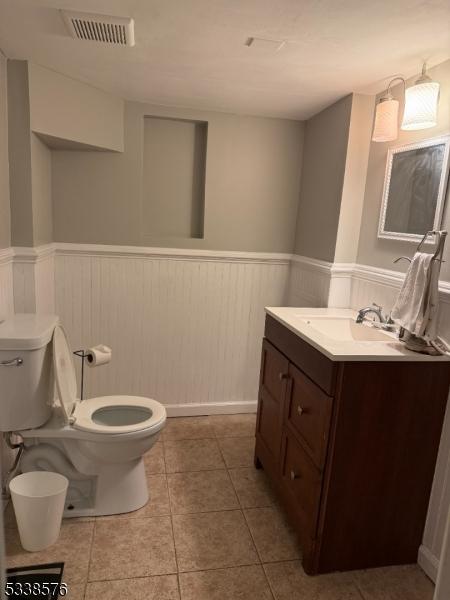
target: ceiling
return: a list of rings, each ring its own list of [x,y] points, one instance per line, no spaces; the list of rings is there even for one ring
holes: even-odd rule
[[[9,58],[27,59],[126,98],[158,104],[211,109],[246,114],[305,119],[350,92],[373,93],[382,90],[388,77],[400,73],[409,77],[419,72],[422,59],[429,59],[430,66],[450,58],[450,2],[446,0],[64,0],[0,0],[0,47]],[[69,37],[59,13],[60,7],[135,18],[136,47],[113,47],[93,42],[83,42]],[[244,44],[250,36],[286,41],[281,50],[253,49]]]

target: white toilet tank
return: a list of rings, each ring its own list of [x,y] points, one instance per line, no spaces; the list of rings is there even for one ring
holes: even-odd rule
[[[0,431],[14,431],[39,427],[50,418],[54,391],[51,341],[54,329],[59,320],[56,315],[16,314],[0,322]]]

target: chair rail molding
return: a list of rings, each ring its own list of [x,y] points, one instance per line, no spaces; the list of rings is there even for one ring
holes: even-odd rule
[[[99,257],[104,256],[122,258],[149,258],[169,260],[214,261],[234,263],[234,262],[290,265],[291,254],[254,252],[228,251],[193,249],[128,246],[123,246],[92,244],[52,243],[53,252],[58,255],[71,256],[69,255]]]
[[[292,255],[291,262],[292,267],[305,273],[314,274],[328,280],[330,287],[326,306],[341,308],[360,308],[354,304],[354,292],[355,282],[364,282],[391,287],[396,293],[401,287],[404,280],[405,274],[398,271],[356,263],[334,263],[297,255]],[[439,283],[440,301],[450,304],[450,282],[442,280]],[[304,295],[308,290],[296,290],[296,295]],[[305,282],[301,277],[297,277],[297,285],[301,285]]]

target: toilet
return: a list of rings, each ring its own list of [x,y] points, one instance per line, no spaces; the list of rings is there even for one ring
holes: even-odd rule
[[[20,463],[21,472],[41,470],[58,472],[70,479],[64,517],[97,516],[124,513],[136,510],[146,504],[149,498],[143,456],[155,443],[167,420],[164,406],[150,398],[124,395],[108,396],[79,400],[73,359],[66,335],[56,316],[46,315],[17,314],[0,323],[0,431],[17,433],[23,440],[24,450]]]

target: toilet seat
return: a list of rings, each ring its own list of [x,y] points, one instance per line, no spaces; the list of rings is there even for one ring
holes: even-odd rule
[[[98,433],[129,433],[157,426],[165,420],[165,409],[160,403],[148,398],[133,396],[103,396],[105,397],[92,398],[76,404],[71,419],[72,426],[78,429]],[[133,423],[121,424],[115,424],[114,420],[130,416],[130,412],[136,414],[136,420],[141,412],[142,418]],[[96,416],[96,414],[103,412],[102,416]],[[112,424],[107,424],[108,419]]]
[[[159,430],[164,423],[166,416],[165,408],[155,400],[143,397],[122,395],[97,397],[81,401],[77,398],[77,386],[72,354],[70,350],[65,332],[61,325],[56,325],[53,336],[53,357],[58,400],[64,417],[67,424],[76,429],[83,431],[101,434],[126,434],[145,430],[149,433],[153,430]]]

